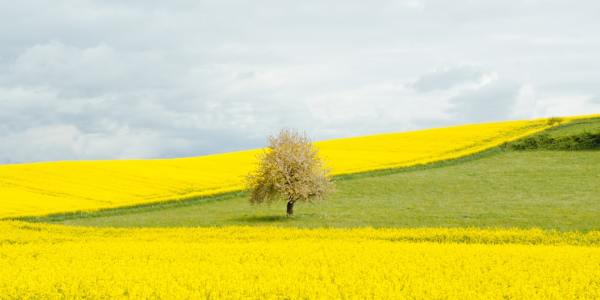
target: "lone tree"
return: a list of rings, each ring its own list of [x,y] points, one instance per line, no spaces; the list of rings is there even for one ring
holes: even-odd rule
[[[259,163],[255,172],[248,175],[247,183],[250,194],[250,202],[255,204],[270,203],[280,200],[287,200],[287,215],[292,217],[294,205],[297,201],[311,201],[315,199],[323,199],[326,194],[334,189],[328,175],[329,170],[325,168],[309,138],[305,134],[301,134],[294,130],[284,129],[276,136],[269,136],[269,147],[259,155]]]

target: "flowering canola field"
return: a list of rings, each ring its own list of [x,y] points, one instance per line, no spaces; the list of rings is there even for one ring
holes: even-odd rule
[[[4,221],[0,226],[0,299],[99,298],[229,299],[322,298],[351,299],[422,298],[468,299],[479,298],[560,299],[600,299],[600,232],[579,233],[571,232],[564,233],[535,230],[428,229],[305,229],[253,227],[147,229],[115,229],[83,228]]]
[[[189,158],[144,160],[74,161],[4,165],[0,165],[0,218],[42,215],[67,212],[86,211],[187,198],[239,190],[243,188],[245,175],[253,169],[260,149]],[[383,134],[315,142],[322,156],[335,175],[409,166],[456,158],[482,151],[512,140],[544,130],[550,126],[545,118],[528,121],[514,121],[460,126],[401,133]],[[564,118],[567,122],[582,117]]]
[[[510,229],[442,228],[388,229],[359,228],[349,229],[311,229],[260,227],[158,228],[92,228],[30,223],[4,220],[0,222],[0,299],[149,299],[278,299],[282,298],[299,299],[388,299],[393,298],[476,299],[600,299],[600,231],[574,232]],[[256,150],[181,159],[38,163],[0,166],[0,218],[5,217],[97,209],[210,194],[241,189],[244,175],[253,168]],[[465,156],[550,127],[546,119],[485,124],[317,142],[321,154],[336,174],[342,174],[414,165]]]

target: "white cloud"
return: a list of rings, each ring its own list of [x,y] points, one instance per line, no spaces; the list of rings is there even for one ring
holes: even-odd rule
[[[517,83],[506,80],[495,79],[484,84],[480,87],[468,92],[463,93],[457,96],[450,98],[449,101],[452,106],[449,110],[449,112],[453,118],[461,120],[465,122],[481,122],[507,119],[511,117],[521,88]]]
[[[413,88],[421,92],[426,92],[438,90],[444,90],[471,84],[475,84],[488,79],[490,76],[484,73],[480,68],[473,66],[458,66],[460,67],[447,68],[423,75],[413,83]]]
[[[52,42],[44,44],[38,44],[26,49],[20,54],[16,58],[9,68],[8,75],[3,80],[5,85],[34,86],[47,86],[71,93],[94,95],[137,90],[156,90],[173,84],[176,73],[170,66],[167,60],[158,53],[151,50],[122,53],[104,44],[83,48],[79,48],[58,42]]]
[[[525,84],[520,87],[518,94],[515,100],[515,104],[512,109],[511,115],[517,119],[527,119],[536,116],[537,109],[538,103],[538,97],[535,88],[529,84]]]
[[[581,115],[596,114],[600,111],[600,103],[593,103],[591,96],[579,95],[575,95],[573,96],[565,96],[549,97],[544,99],[543,104],[537,107],[536,115],[541,117],[545,116]]]
[[[561,1],[473,1],[460,3],[428,0],[386,1],[366,4],[362,1],[332,1],[266,2],[177,0],[169,2],[127,1],[54,1],[46,6],[36,1],[0,2],[0,163],[63,159],[75,159],[189,156],[261,146],[266,136],[284,126],[307,130],[315,139],[394,131],[478,121],[599,112],[600,39],[597,1],[584,1],[574,5]]]

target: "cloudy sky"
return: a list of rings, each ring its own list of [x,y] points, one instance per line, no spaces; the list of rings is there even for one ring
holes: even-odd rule
[[[269,0],[247,1],[222,0],[206,1],[103,1],[73,0],[35,1],[0,1],[0,163],[82,159],[147,158],[191,156],[263,146],[266,136],[286,126],[307,131],[314,140],[477,122],[562,115],[600,113],[600,1],[452,1],[400,0],[392,1],[316,0],[294,1]]]

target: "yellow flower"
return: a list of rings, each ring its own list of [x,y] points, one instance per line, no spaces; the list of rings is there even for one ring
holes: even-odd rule
[[[0,218],[80,211],[85,211],[194,197],[215,194],[243,189],[244,178],[255,166],[257,154],[261,149],[243,151],[189,158],[145,160],[78,161],[4,165],[0,166]],[[528,121],[516,121],[470,125],[410,132],[373,135],[316,142],[322,156],[334,175],[401,167],[423,164],[466,156],[545,129],[553,125],[546,119]],[[564,118],[567,121],[584,117]]]
[[[600,295],[600,232],[580,233],[533,230],[431,229],[308,229],[252,227],[145,229],[116,229],[82,228],[0,221],[0,298],[18,299],[123,298],[143,299],[148,298],[180,299],[185,298],[247,299],[314,298],[357,299],[420,298],[476,299],[485,298],[554,299],[598,299]]]

